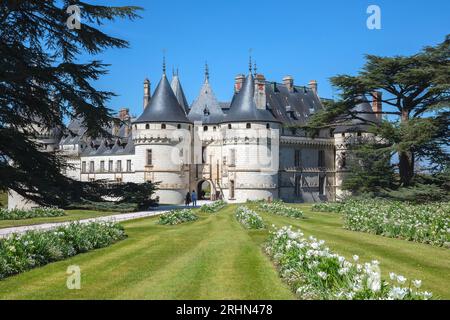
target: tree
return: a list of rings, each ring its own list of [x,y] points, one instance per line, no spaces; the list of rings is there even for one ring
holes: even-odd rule
[[[365,122],[362,112],[355,112],[353,108],[364,99],[373,100],[373,94],[376,90],[382,94],[381,100],[386,108],[371,113],[381,116],[385,115],[385,120],[380,122],[365,123],[373,127],[372,131],[385,140],[382,148],[378,149],[379,154],[390,153],[398,158],[396,165],[398,169],[400,180],[400,185],[407,187],[412,184],[415,173],[415,165],[417,161],[426,161],[429,165],[431,171],[444,168],[449,162],[450,158],[448,151],[449,139],[450,61],[450,36],[446,36],[445,41],[433,47],[426,47],[417,54],[410,56],[404,56],[384,57],[372,55],[366,55],[366,63],[357,76],[341,75],[331,78],[331,83],[340,91],[340,101],[328,104],[326,109],[313,117],[307,128],[316,129],[335,126],[339,119],[357,119]]]
[[[56,153],[42,152],[35,140],[40,134],[57,130],[67,130],[64,120],[81,119],[88,130],[87,134],[92,137],[109,135],[105,129],[113,121],[111,112],[106,105],[114,93],[96,90],[91,84],[107,71],[107,65],[95,60],[81,64],[77,59],[83,53],[95,55],[109,48],[126,48],[129,44],[123,40],[109,36],[96,28],[106,22],[112,22],[118,18],[135,19],[140,8],[131,6],[118,7],[94,5],[82,1],[2,0],[0,4],[0,190],[13,189],[21,195],[40,204],[60,204],[75,196],[97,196],[96,184],[76,182],[60,174],[66,162]],[[81,29],[69,29],[67,22],[69,16],[66,11],[69,5],[78,5],[83,19]]]

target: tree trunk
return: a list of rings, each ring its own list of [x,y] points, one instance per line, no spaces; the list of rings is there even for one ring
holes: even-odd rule
[[[399,152],[399,167],[400,181],[402,186],[409,186],[413,177],[414,173],[414,155],[412,151],[408,150],[409,151],[405,151]],[[407,108],[402,109],[401,122],[405,123],[409,121],[409,112]]]

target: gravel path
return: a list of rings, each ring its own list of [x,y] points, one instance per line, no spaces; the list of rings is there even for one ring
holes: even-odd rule
[[[77,221],[81,223],[98,222],[104,221],[113,222],[117,222],[130,220],[153,216],[162,214],[168,211],[165,210],[160,211],[151,211],[119,214],[107,216],[79,220]],[[58,227],[67,225],[76,221],[69,221],[67,222],[51,223],[47,223],[35,225],[22,226],[6,228],[0,229],[0,238],[10,237],[13,234],[21,234],[31,230],[42,230],[40,231],[50,230]]]

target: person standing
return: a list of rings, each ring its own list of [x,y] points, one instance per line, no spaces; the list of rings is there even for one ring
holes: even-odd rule
[[[195,190],[193,190],[192,193],[191,197],[193,204],[194,207],[197,206],[197,196]]]
[[[191,201],[191,196],[189,192],[190,191],[188,191],[185,197],[185,205],[188,206],[189,206],[189,205]]]

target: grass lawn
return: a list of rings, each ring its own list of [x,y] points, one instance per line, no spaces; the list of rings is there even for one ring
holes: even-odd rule
[[[26,219],[12,220],[0,220],[0,228],[4,228],[20,226],[31,225],[46,223],[52,223],[59,222],[72,221],[91,218],[110,215],[119,214],[116,212],[105,212],[101,211],[81,210],[66,210],[66,215],[58,217],[46,217]]]
[[[247,231],[233,217],[235,206],[229,206],[215,215],[201,214],[198,221],[175,226],[163,226],[155,224],[157,218],[147,218],[123,223],[129,238],[111,246],[76,256],[67,260],[58,262],[0,281],[0,299],[295,299],[294,295],[279,278],[273,265],[260,248],[267,236],[267,231]],[[423,279],[424,288],[443,298],[450,298],[450,250],[368,234],[343,230],[339,217],[335,214],[310,213],[307,206],[302,206],[305,210],[307,219],[297,220],[262,213],[267,224],[300,226],[304,232],[325,240],[332,249],[348,257],[358,253],[362,260],[378,259],[385,276],[391,270],[409,277]],[[67,290],[66,285],[66,270],[69,265],[79,265],[82,273],[81,290]]]

